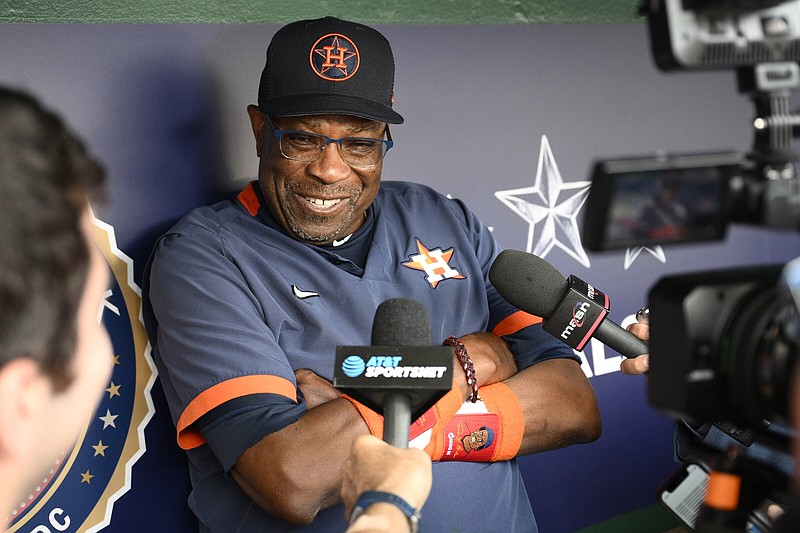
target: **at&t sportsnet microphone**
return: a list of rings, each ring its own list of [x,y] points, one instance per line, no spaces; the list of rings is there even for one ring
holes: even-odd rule
[[[542,318],[543,329],[580,352],[592,337],[627,357],[635,357],[649,352],[647,344],[607,318],[610,305],[608,296],[573,275],[566,279],[552,265],[535,255],[515,250],[505,250],[499,254],[489,271],[489,279],[503,298],[519,309]]]
[[[408,448],[410,425],[452,388],[454,351],[450,346],[432,346],[429,319],[426,307],[414,300],[398,298],[384,301],[376,311],[372,329],[371,346],[338,346],[336,353],[333,385],[373,410],[384,415],[384,441],[395,446]]]

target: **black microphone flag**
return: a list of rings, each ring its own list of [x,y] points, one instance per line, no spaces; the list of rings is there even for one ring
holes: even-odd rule
[[[452,388],[454,351],[450,346],[431,346],[428,312],[421,303],[409,299],[395,298],[383,302],[377,309],[373,325],[371,346],[338,346],[336,350],[333,385],[378,413],[384,415],[384,441],[399,447],[407,447],[410,424],[426,411]]]

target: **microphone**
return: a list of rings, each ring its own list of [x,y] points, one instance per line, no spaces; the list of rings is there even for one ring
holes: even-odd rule
[[[448,346],[431,346],[431,334],[428,314],[426,308],[415,300],[396,298],[382,302],[376,311],[372,329],[371,346],[338,346],[336,352],[333,385],[373,410],[384,415],[384,441],[397,447],[408,448],[410,423],[424,413],[452,388],[454,349]]]
[[[516,250],[503,250],[489,269],[489,279],[502,297],[519,309],[542,318],[543,329],[576,350],[581,351],[592,337],[630,359],[649,352],[647,344],[607,318],[610,302],[607,295],[573,275],[566,279],[551,265],[536,255]]]
[[[371,334],[371,345],[376,346],[404,345],[409,347],[431,345],[431,338],[429,318],[426,308],[420,303],[414,300],[397,298],[383,302],[376,311]],[[411,422],[411,400],[410,395],[399,390],[390,390],[386,395],[383,402],[384,424],[384,441],[399,447],[407,447],[409,439],[409,429]]]

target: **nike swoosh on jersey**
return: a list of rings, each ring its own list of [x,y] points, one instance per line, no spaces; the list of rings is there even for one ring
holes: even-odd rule
[[[345,243],[351,238],[353,234],[350,234],[340,240],[336,240],[334,239],[332,243],[334,247],[336,247],[340,246]]]
[[[314,297],[319,297],[320,295],[316,292],[311,291],[307,291],[299,289],[296,285],[292,285],[292,289],[293,293],[297,298],[302,300]]]

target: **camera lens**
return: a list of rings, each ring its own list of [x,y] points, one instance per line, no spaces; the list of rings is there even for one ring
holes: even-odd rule
[[[726,388],[730,401],[739,408],[746,420],[755,421],[765,420],[784,423],[788,421],[788,403],[794,365],[798,354],[798,342],[800,338],[800,315],[790,296],[778,287],[773,286],[768,288],[762,287],[751,293],[751,297],[741,299],[737,310],[722,337],[727,340],[728,350],[720,351],[720,365],[726,376]]]

